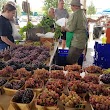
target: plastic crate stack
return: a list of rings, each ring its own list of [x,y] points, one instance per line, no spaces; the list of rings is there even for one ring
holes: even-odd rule
[[[110,68],[110,44],[103,44],[96,42],[95,41],[94,52],[95,50],[94,60],[94,64],[101,67],[106,69],[109,68]]]

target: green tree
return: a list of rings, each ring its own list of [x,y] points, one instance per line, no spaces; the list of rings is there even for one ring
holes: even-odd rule
[[[0,11],[2,11],[2,9],[3,5],[9,0],[0,0]]]
[[[46,13],[47,15],[48,10],[50,7],[57,8],[58,4],[58,0],[44,0],[44,5],[43,9],[44,13]],[[64,6],[69,12],[71,10],[69,5],[68,5],[70,2],[70,0],[64,0],[65,2],[65,6]]]
[[[90,6],[88,6],[87,13],[89,15],[95,14],[96,13],[96,9],[92,1],[91,2]]]
[[[17,7],[17,15],[20,16],[21,14],[22,9],[21,8],[18,4]]]

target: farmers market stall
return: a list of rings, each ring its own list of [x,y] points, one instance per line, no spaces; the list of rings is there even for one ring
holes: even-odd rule
[[[1,91],[0,100],[0,104],[4,109],[5,110],[34,110],[46,110],[44,109],[53,110],[71,110],[69,109],[76,110],[91,110],[95,110],[102,109],[109,110],[110,106],[110,91],[109,86],[110,88],[110,74],[109,69],[105,70],[97,66],[91,66],[83,68],[82,67],[76,64],[74,65],[66,65],[63,70],[50,70],[50,71],[43,69],[37,69],[32,72],[33,71],[28,71],[24,68],[16,69],[18,70],[13,70],[13,68],[9,66],[4,67],[0,72],[0,85]],[[99,105],[101,104],[102,106]]]

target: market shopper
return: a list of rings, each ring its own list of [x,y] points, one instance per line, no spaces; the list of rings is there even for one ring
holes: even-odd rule
[[[14,39],[12,35],[12,27],[10,21],[11,20],[12,20],[15,15],[16,11],[16,7],[14,5],[10,4],[5,4],[7,5],[4,5],[2,13],[0,17],[0,51],[5,49],[5,48],[9,47],[13,46],[11,47],[15,46]]]
[[[74,64],[78,62],[78,60],[85,48],[85,46],[87,42],[87,20],[83,10],[82,11],[81,7],[82,3],[81,5],[80,0],[72,0],[71,3],[71,8],[74,13],[69,17],[66,27],[62,27],[62,31],[67,30],[65,31],[74,32],[74,36],[71,42],[71,44],[67,58],[68,65],[69,64]]]
[[[66,9],[64,9],[64,1],[62,0],[58,0],[58,8],[55,9],[55,19],[58,20],[62,18],[68,18],[69,16],[69,15]],[[64,49],[66,45],[66,31],[65,31],[63,32],[62,33],[62,37],[61,35],[62,43],[62,49]]]

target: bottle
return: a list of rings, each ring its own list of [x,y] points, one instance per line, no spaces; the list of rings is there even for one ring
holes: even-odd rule
[[[106,39],[105,35],[102,39],[102,44],[106,44],[107,37]]]

